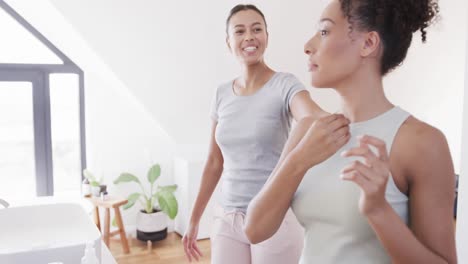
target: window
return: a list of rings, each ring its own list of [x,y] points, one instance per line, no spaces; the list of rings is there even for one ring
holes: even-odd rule
[[[79,97],[78,74],[51,74],[49,78],[51,113],[52,154],[53,171],[56,176],[54,179],[54,189],[55,193],[60,193],[72,191],[81,184],[81,169],[80,158],[81,154],[80,145],[80,132]]]
[[[83,71],[4,2],[0,0],[0,19],[1,29],[7,38],[0,42],[0,174],[2,181],[0,188],[0,198],[8,200],[25,199],[34,197],[68,192],[79,191],[81,179],[81,170],[86,167],[84,128],[84,80]]]
[[[0,194],[13,198],[21,198],[16,195],[25,194],[27,195],[36,193],[35,174],[35,157],[33,117],[33,104],[32,83],[28,82],[0,82],[0,174],[2,178],[2,184],[0,184]]]

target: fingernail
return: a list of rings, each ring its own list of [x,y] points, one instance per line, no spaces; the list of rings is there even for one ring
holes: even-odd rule
[[[344,151],[340,153],[341,158],[342,157],[345,157],[347,153],[347,151]]]

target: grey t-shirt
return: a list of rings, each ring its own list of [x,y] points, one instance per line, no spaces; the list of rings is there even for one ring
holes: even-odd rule
[[[306,89],[302,84],[293,74],[276,72],[268,82],[253,95],[245,96],[237,96],[233,90],[233,81],[220,85],[216,91],[216,95],[213,101],[211,113],[212,120],[217,121],[215,136],[216,141],[220,148],[224,159],[224,166],[222,178],[221,197],[221,204],[225,210],[238,210],[245,211],[252,198],[258,193],[267,180],[279,159],[291,127],[291,116],[289,106],[292,99],[295,94]]]

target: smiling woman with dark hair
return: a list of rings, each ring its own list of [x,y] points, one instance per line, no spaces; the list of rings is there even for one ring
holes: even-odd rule
[[[341,96],[342,112],[350,121],[350,140],[335,154],[330,157],[317,150],[315,141],[325,141],[323,127],[329,120],[301,120],[291,134],[278,164],[264,187],[249,205],[244,229],[251,242],[258,243],[274,234],[290,205],[305,230],[305,243],[300,263],[457,263],[453,222],[454,185],[454,170],[447,142],[442,132],[417,119],[388,100],[383,90],[383,77],[404,61],[414,33],[419,30],[422,34],[422,40],[426,42],[426,29],[436,19],[439,9],[435,0],[333,0],[322,13],[317,33],[305,45],[313,86],[320,88],[331,87]],[[342,142],[338,139],[329,141],[331,145]]]
[[[221,203],[224,213],[216,218],[211,239],[211,255],[213,264],[272,264],[297,263],[303,246],[303,231],[292,211],[288,210],[275,235],[259,245],[251,245],[242,229],[247,207],[251,200],[263,186],[277,163],[285,143],[288,137],[292,119],[300,120],[307,116],[314,120],[328,114],[319,108],[311,99],[309,93],[296,77],[290,73],[276,72],[264,62],[264,54],[268,44],[268,33],[264,14],[254,5],[237,5],[231,11],[226,22],[226,44],[241,66],[240,76],[218,86],[214,97],[211,114],[213,121],[210,149],[198,195],[193,207],[191,218],[186,233],[183,238],[184,248],[189,261],[202,255],[196,244],[198,225],[203,212],[222,174]],[[343,129],[327,134],[330,138],[347,132],[347,120],[342,116],[334,116],[335,121],[329,124]],[[330,146],[325,146],[336,151],[340,145]],[[318,149],[326,142],[316,142]]]

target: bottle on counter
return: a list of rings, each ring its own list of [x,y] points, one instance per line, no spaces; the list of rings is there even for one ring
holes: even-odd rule
[[[108,198],[108,192],[107,191],[103,191],[102,193],[101,191],[101,199],[102,201],[106,201]]]
[[[87,197],[91,195],[91,186],[89,180],[86,178],[85,178],[82,183],[81,188],[81,192],[83,197]]]
[[[87,243],[85,251],[85,255],[83,256],[81,260],[81,264],[99,264],[99,261],[97,257],[96,258],[96,253],[92,241],[91,243]]]

